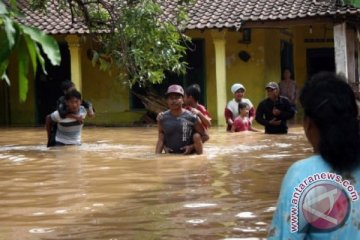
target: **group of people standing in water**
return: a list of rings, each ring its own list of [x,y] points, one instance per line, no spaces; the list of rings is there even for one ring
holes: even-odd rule
[[[303,126],[305,135],[313,150],[313,155],[295,163],[289,168],[283,180],[279,198],[268,235],[268,239],[360,239],[360,203],[359,199],[360,183],[360,140],[358,112],[358,108],[353,90],[341,76],[331,73],[318,73],[306,82],[300,94],[300,103],[304,110]],[[209,138],[207,130],[211,125],[211,118],[203,105],[199,104],[200,88],[196,85],[192,85],[185,89],[178,85],[170,85],[165,95],[169,110],[158,114],[158,138],[155,153],[180,153],[187,154],[194,153],[201,154],[203,150],[203,145]],[[293,117],[296,111],[294,104],[296,98],[286,97],[281,95],[282,86],[295,92],[294,87],[280,84],[270,81],[265,87],[268,97],[259,103],[256,110],[249,99],[244,98],[245,88],[242,84],[236,83],[230,88],[235,97],[226,105],[225,116],[227,123],[227,130],[232,132],[247,130],[254,130],[251,123],[254,119],[265,127],[265,133],[272,134],[282,134],[287,133],[287,120]],[[58,105],[58,109],[47,117],[46,126],[50,145],[80,144],[80,131],[86,114],[95,115],[90,103],[82,102],[80,93],[72,85],[72,89],[67,89],[63,98]],[[57,127],[54,143],[51,142],[52,128],[56,122]]]
[[[180,85],[170,85],[165,95],[169,110],[160,113],[157,118],[158,122],[158,138],[155,153],[182,153],[187,154],[194,153],[201,154],[203,151],[203,143],[207,141],[209,137],[207,130],[211,125],[211,119],[209,114],[203,105],[199,104],[200,88],[197,84],[189,86],[185,92]],[[265,127],[265,133],[272,134],[284,134],[288,132],[287,120],[293,118],[296,112],[295,103],[296,96],[290,98],[281,95],[281,88],[287,95],[290,89],[296,94],[295,82],[291,79],[286,69],[284,83],[269,82],[265,87],[268,97],[259,104],[256,110],[251,101],[244,97],[246,89],[242,84],[236,83],[231,86],[231,91],[235,97],[226,106],[224,114],[227,125],[227,131],[231,132],[248,131],[260,131],[254,128],[252,122],[255,120]]]
[[[230,101],[228,103],[225,109],[225,117],[227,125],[227,130],[232,132],[247,131],[247,130],[254,131],[259,131],[251,126],[254,119],[255,120],[265,127],[265,133],[270,134],[284,134],[288,132],[287,121],[295,116],[296,108],[295,104],[297,92],[295,81],[290,78],[290,71],[285,68],[283,80],[279,84],[275,82],[269,82],[265,87],[268,97],[259,103],[256,110],[250,100],[244,97],[246,89],[242,84],[238,83],[233,84],[230,91],[234,94],[234,98]]]
[[[295,163],[291,166],[284,177],[277,206],[268,234],[268,239],[360,239],[360,203],[359,199],[360,183],[360,140],[358,110],[354,93],[351,88],[341,76],[330,73],[319,73],[306,82],[300,94],[300,103],[304,110],[303,126],[306,137],[313,149],[313,155]],[[186,110],[183,105],[189,97],[180,85],[173,85],[168,88],[166,95],[169,110],[158,116],[159,135],[155,153],[160,153],[164,151],[168,153],[202,153],[203,143],[209,138],[206,129],[211,125],[206,125],[204,119],[210,120],[204,107],[199,117],[199,111],[193,109],[196,105]],[[231,88],[235,98],[229,102],[225,110],[228,131],[253,130],[251,124],[254,119],[265,127],[265,133],[272,134],[287,134],[287,120],[293,117],[296,111],[294,104],[294,99],[280,95],[281,85],[270,81],[265,87],[268,97],[260,102],[256,110],[249,99],[244,98],[245,88],[241,83],[234,84]]]

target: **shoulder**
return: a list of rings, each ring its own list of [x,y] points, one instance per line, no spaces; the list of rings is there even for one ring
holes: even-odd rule
[[[258,105],[260,107],[265,105],[270,101],[267,97],[266,99],[261,100]]]
[[[200,104],[198,104],[197,107],[198,110],[202,111],[206,111],[206,110],[205,106],[204,106]]]
[[[246,98],[242,98],[242,102],[246,103],[250,105],[251,108],[252,105],[252,101],[251,103],[250,99]]]
[[[279,98],[281,101],[285,102],[289,102],[289,101],[288,97],[280,95]]]
[[[161,123],[165,120],[171,118],[170,110],[166,110],[166,111],[161,112],[157,115],[161,115],[160,119],[159,117],[159,122]]]
[[[58,110],[55,111],[50,114],[51,121],[52,120],[56,122],[61,120],[61,118]]]
[[[79,114],[83,116],[87,115],[87,111],[85,107],[81,105],[80,107]]]
[[[57,101],[60,102],[65,102],[65,96],[60,96]]]
[[[233,99],[231,100],[227,103],[227,107],[230,107],[235,105],[236,104],[238,103],[234,100],[236,99]]]
[[[289,180],[293,179],[295,180],[296,179],[301,180],[313,174],[319,173],[327,171],[331,171],[331,168],[329,164],[319,155],[314,155],[312,156],[302,160],[300,160],[291,165],[286,174],[285,178],[288,178]]]
[[[206,108],[204,108],[206,107],[200,104],[198,104],[197,109],[202,113],[205,115],[209,115],[209,114]]]
[[[182,116],[183,117],[192,121],[193,122],[194,122],[198,119],[197,115],[193,114],[191,111],[184,109],[184,113],[183,111]]]

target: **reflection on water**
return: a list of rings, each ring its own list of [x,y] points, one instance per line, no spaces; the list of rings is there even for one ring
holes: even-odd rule
[[[0,239],[112,239],[264,239],[274,210],[282,177],[290,164],[311,154],[311,150],[300,127],[292,127],[288,135],[279,136],[265,135],[261,133],[226,133],[223,128],[212,128],[210,132],[211,140],[205,144],[205,155],[154,155],[157,134],[155,127],[143,128],[85,128],[83,134],[83,145],[49,149],[45,147],[45,129],[2,128],[0,138]]]

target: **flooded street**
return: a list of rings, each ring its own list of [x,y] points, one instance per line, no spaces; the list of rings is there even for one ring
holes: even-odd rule
[[[0,128],[0,240],[26,239],[109,239],[265,239],[275,206],[282,178],[290,164],[311,154],[311,149],[300,126],[291,127],[288,135],[265,135],[261,133],[226,133],[224,128],[210,128],[210,141],[206,143],[203,155],[154,155],[157,136],[157,127],[139,128],[109,128],[85,126],[82,135],[83,145],[78,147],[46,148],[46,134],[44,128]]]

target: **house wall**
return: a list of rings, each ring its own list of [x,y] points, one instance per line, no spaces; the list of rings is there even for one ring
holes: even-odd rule
[[[331,26],[322,24],[318,25],[295,27],[293,28],[294,36],[294,73],[296,82],[299,87],[303,86],[303,85],[308,78],[307,71],[307,49],[324,48],[334,48],[334,42],[306,42],[303,40],[308,39],[319,40],[328,38],[333,39],[333,26]]]
[[[93,66],[92,62],[87,56],[87,51],[90,47],[90,41],[86,41],[82,43],[81,51],[82,61],[82,88],[83,98],[92,102],[96,111],[96,117],[91,119],[87,119],[87,123],[93,124],[112,125],[127,125],[131,124],[135,121],[139,120],[146,111],[140,111],[138,110],[134,111],[130,109],[130,93],[128,85],[124,84],[123,80],[119,79],[114,69],[110,72],[99,70],[98,66]]]
[[[285,29],[251,29],[251,43],[241,43],[243,33],[225,30],[226,70],[226,83],[227,101],[233,98],[230,88],[233,83],[240,82],[247,88],[245,97],[250,99],[256,107],[260,101],[266,97],[264,86],[269,81],[281,81],[280,62],[280,43],[282,39],[293,43],[294,71],[296,83],[300,89],[307,78],[306,49],[311,48],[333,47],[333,42],[305,42],[304,39],[333,38],[332,26],[318,25],[313,25],[310,32],[310,26],[296,27]],[[118,79],[115,71],[105,72],[98,69],[87,56],[87,51],[90,47],[90,43],[83,37],[81,38],[82,92],[84,99],[91,101],[96,109],[96,118],[88,119],[86,123],[104,125],[129,125],[141,118],[145,111],[135,111],[130,108],[129,88]],[[28,96],[24,103],[19,102],[17,74],[17,66],[12,65],[9,70],[9,76],[11,80],[11,87],[7,89],[6,84],[0,84],[0,93],[1,109],[0,124],[8,123],[8,117],[11,125],[37,125],[36,114],[35,81],[30,77]],[[210,30],[200,31],[191,30],[186,32],[189,37],[204,39],[205,47],[205,85],[207,108],[212,116],[216,116],[216,82],[214,45]],[[239,51],[246,51],[252,57],[246,62],[239,58]],[[3,109],[10,104],[9,115]],[[65,37],[58,37],[58,41],[64,41]],[[214,124],[218,120],[214,118]]]
[[[321,25],[312,25],[310,30],[310,26],[305,26],[289,28],[273,28],[251,29],[251,43],[241,43],[242,33],[233,31],[226,31],[225,37],[226,43],[226,81],[227,101],[231,100],[234,97],[230,90],[232,84],[238,82],[243,84],[246,88],[245,97],[250,99],[256,108],[260,101],[267,97],[264,88],[267,82],[272,81],[279,82],[281,79],[281,58],[280,53],[282,40],[292,43],[293,47],[294,77],[299,89],[303,86],[307,78],[307,66],[306,51],[310,48],[331,48],[335,45],[331,42],[322,42],[318,39],[330,38],[333,38],[332,26]],[[205,39],[206,51],[205,57],[206,71],[206,84],[207,108],[212,116],[216,116],[216,97],[216,90],[214,45],[210,30],[200,31],[191,30],[185,33],[191,37]],[[239,58],[239,51],[245,51],[249,53],[251,58],[246,62]],[[313,42],[305,42],[304,39],[317,39]]]

